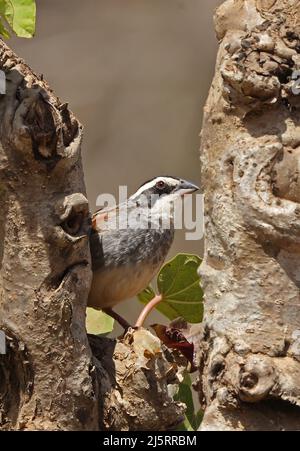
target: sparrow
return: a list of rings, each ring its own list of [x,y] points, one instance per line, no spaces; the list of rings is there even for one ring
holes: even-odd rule
[[[107,208],[99,210],[93,214],[90,241],[93,274],[91,288],[88,299],[88,306],[105,312],[112,316],[124,327],[128,327],[128,323],[111,309],[121,302],[137,295],[147,287],[164,262],[174,239],[174,207],[176,200],[199,189],[195,184],[179,178],[167,176],[161,176],[145,182],[127,201],[113,208]]]

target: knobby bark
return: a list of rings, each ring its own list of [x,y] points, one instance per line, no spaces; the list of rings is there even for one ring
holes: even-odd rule
[[[201,151],[202,174],[206,203],[206,246],[204,262],[200,270],[205,292],[205,318],[199,387],[201,401],[206,408],[202,430],[260,430],[300,429],[300,204],[299,154],[300,144],[300,101],[293,76],[300,68],[300,5],[298,0],[228,0],[218,8],[215,18],[217,35],[220,42],[215,75],[205,109]]]
[[[91,280],[90,254],[88,241],[89,225],[89,209],[86,197],[80,151],[82,127],[67,106],[57,98],[43,78],[35,73],[2,42],[0,42],[0,69],[6,73],[6,94],[0,97],[0,328],[6,334],[7,355],[0,355],[0,429],[89,430],[167,429],[181,420],[185,406],[172,400],[172,396],[178,384],[183,366],[181,360],[162,347],[158,339],[145,330],[129,331],[124,339],[112,340],[90,336],[93,353],[85,330],[85,308]]]

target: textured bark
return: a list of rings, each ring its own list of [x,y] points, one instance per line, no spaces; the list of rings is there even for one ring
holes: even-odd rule
[[[7,342],[7,355],[0,355],[0,429],[86,430],[111,429],[165,429],[177,423],[182,417],[183,405],[173,402],[172,391],[179,382],[179,366],[151,333],[144,331],[133,332],[119,341],[91,338],[99,360],[92,354],[85,328],[85,308],[91,280],[90,254],[88,241],[89,211],[85,190],[80,151],[82,128],[66,105],[61,103],[41,77],[37,75],[4,44],[0,41],[0,69],[6,72],[7,91],[0,100],[0,330],[5,331]]]
[[[162,345],[159,339],[143,328],[135,331],[129,330],[122,340],[99,339],[91,336],[91,346],[97,359],[95,366],[100,385],[99,405],[100,409],[100,426],[101,430],[124,431],[129,430],[134,431],[145,430],[162,431],[172,429],[184,420],[185,404],[173,402],[173,397],[178,389],[178,385],[183,379],[183,374],[186,369],[186,360],[175,352],[171,352]]]
[[[89,288],[91,272],[87,232],[88,228],[88,204],[85,194],[80,156],[82,128],[69,110],[51,92],[48,86],[1,42],[0,53],[0,67],[6,74],[7,93],[1,97],[0,110],[1,131],[0,135],[1,243],[1,269],[0,328],[5,332],[8,343],[8,356],[2,356],[0,370],[0,388],[1,424],[7,428],[46,429],[94,429],[97,424],[97,407],[90,371],[92,359],[84,327],[85,301]]]
[[[215,18],[217,34],[220,42],[215,75],[205,109],[201,154],[202,160],[202,178],[206,199],[206,248],[204,262],[200,270],[205,291],[205,320],[201,363],[203,371],[199,383],[202,401],[206,408],[202,429],[232,430],[283,429],[300,429],[300,302],[299,297],[300,275],[300,223],[299,156],[300,142],[299,115],[300,97],[293,94],[292,72],[300,69],[300,8],[298,0],[228,0],[218,8]]]

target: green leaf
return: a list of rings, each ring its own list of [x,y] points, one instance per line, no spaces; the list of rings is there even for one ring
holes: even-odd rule
[[[200,426],[203,419],[204,414],[202,410],[199,410],[196,415],[195,419],[196,423],[196,429],[194,430],[198,430]]]
[[[183,402],[187,405],[186,415],[191,425],[193,423],[195,411],[193,398],[192,391],[192,384],[190,375],[187,374],[184,379],[182,383],[180,384],[178,394],[177,392],[178,400],[179,401]]]
[[[5,38],[10,38],[11,35],[2,22],[0,18],[0,35],[1,35]]]
[[[163,301],[177,313],[176,317],[183,317],[188,323],[198,323],[202,321],[203,315],[203,292],[200,286],[200,280],[197,271],[202,261],[199,256],[186,254],[179,254],[174,258],[166,263],[160,271],[158,277],[157,282],[159,293],[163,295]],[[170,319],[176,319],[174,317]]]
[[[191,384],[192,384],[190,375],[186,375],[184,381],[180,384],[179,389],[177,393],[174,398],[176,402],[177,401],[183,402],[186,406],[185,421],[179,426],[178,430],[193,431],[198,430],[202,420],[202,411],[201,416],[199,411],[196,415],[193,399]]]
[[[191,424],[189,422],[187,417],[185,416],[184,422],[180,425],[178,426],[176,430],[179,431],[193,432],[195,431]]]
[[[87,332],[94,335],[98,335],[107,334],[112,331],[114,326],[114,322],[113,318],[101,311],[95,310],[91,308],[87,308],[86,315],[86,326]]]
[[[171,320],[171,321],[175,319],[179,316],[176,310],[173,309],[171,305],[167,303],[162,301],[156,308],[156,310],[157,310]],[[138,297],[139,301],[145,305],[149,303],[155,296],[155,293],[153,289],[149,285],[144,291],[139,294],[138,293]]]
[[[22,37],[29,38],[33,36],[35,31],[36,13],[36,7],[35,0],[0,0],[0,13],[1,17],[5,19],[17,36]]]

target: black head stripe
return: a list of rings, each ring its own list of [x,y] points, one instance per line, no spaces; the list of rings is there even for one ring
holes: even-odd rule
[[[157,177],[157,176],[144,182],[138,189],[142,188],[145,185],[155,180],[159,180],[160,178],[165,179],[163,178],[168,178],[176,180],[180,180],[180,178],[172,176],[167,175],[163,175],[159,177]]]

